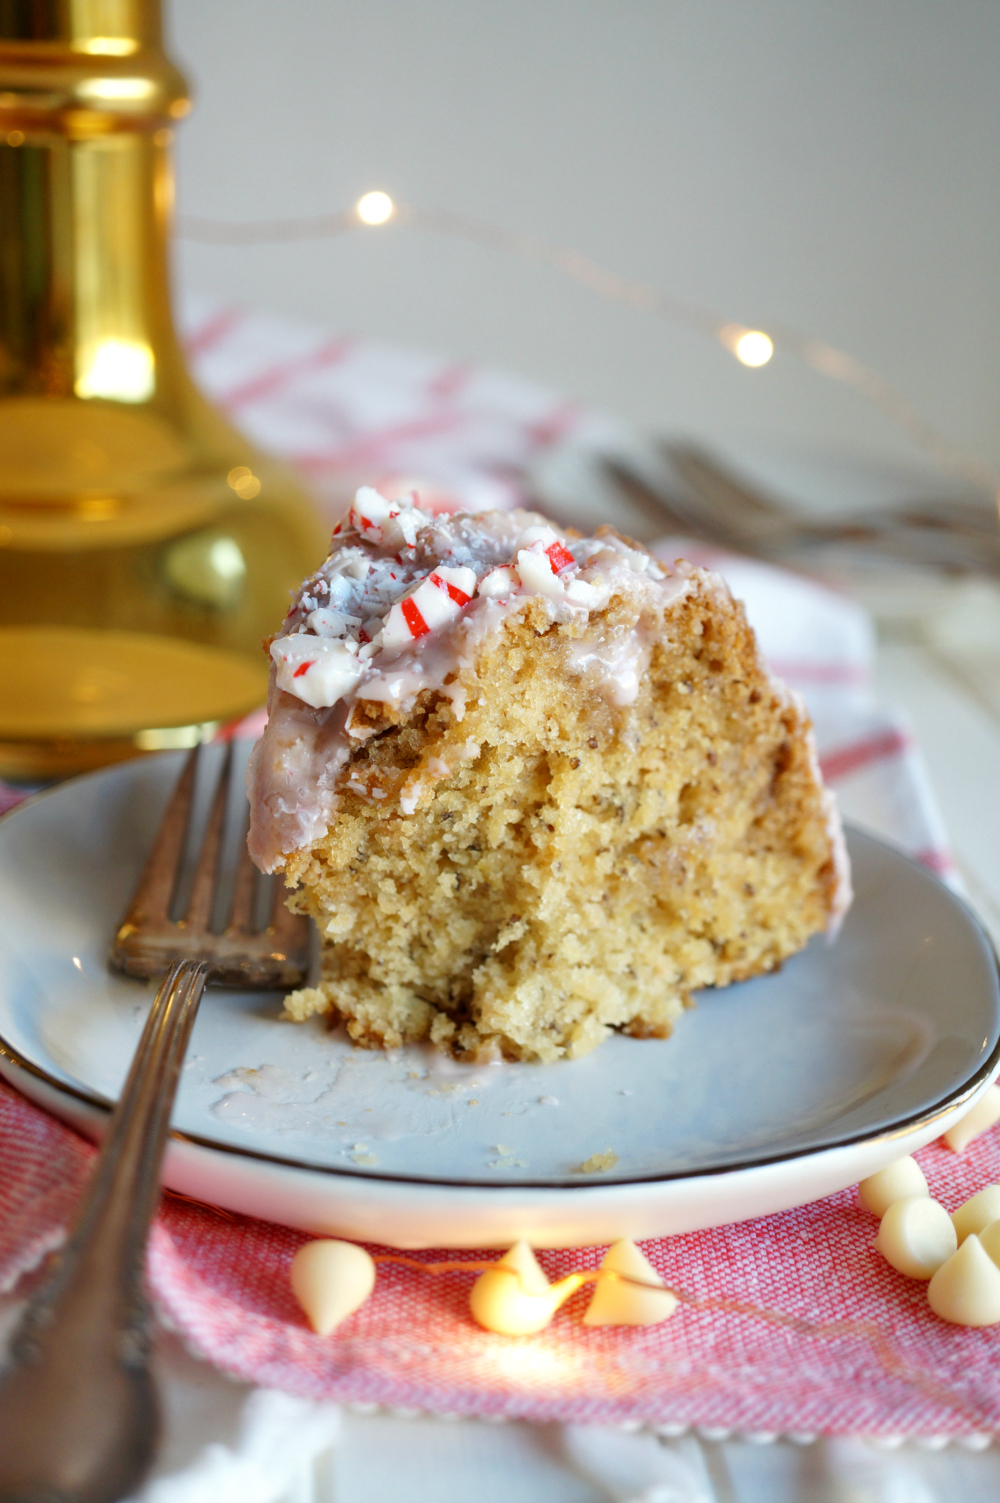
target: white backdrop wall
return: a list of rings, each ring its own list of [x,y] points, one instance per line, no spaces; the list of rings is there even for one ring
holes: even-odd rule
[[[870,361],[956,444],[1000,467],[1000,108],[1000,3],[990,0],[356,0],[168,0],[173,47],[196,89],[196,111],[178,132],[179,208],[224,219],[310,215],[346,206],[375,186],[413,204],[452,209],[570,245],[612,269],[753,326],[781,319]],[[704,337],[600,301],[547,268],[400,228],[271,248],[178,246],[179,274],[194,288],[353,330],[510,366],[649,427],[902,457],[909,448],[877,413],[786,357],[749,372]]]

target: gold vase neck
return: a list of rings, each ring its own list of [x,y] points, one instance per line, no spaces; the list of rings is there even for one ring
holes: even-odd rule
[[[3,0],[0,4],[0,40],[33,43],[57,43],[85,53],[125,56],[144,49],[162,49],[162,11],[160,0]]]
[[[164,52],[160,0],[0,0],[0,140],[10,133],[54,132],[76,138],[122,130],[155,129],[186,114],[191,106],[185,80]]]
[[[174,332],[170,306],[167,245],[173,193],[170,121],[188,108],[184,81],[163,52],[160,7],[156,0],[0,0],[0,399],[9,399],[0,417],[0,493],[65,497],[84,488],[83,454],[91,455],[91,487],[133,492],[148,485],[151,473],[177,472],[195,463],[191,440],[192,411],[206,411],[190,385]]]

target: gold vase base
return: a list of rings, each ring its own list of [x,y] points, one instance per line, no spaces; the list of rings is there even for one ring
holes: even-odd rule
[[[43,780],[62,777],[153,751],[190,746],[264,703],[267,687],[267,668],[263,653],[246,654],[168,637],[141,633],[52,626],[0,627],[0,777],[22,780]]]

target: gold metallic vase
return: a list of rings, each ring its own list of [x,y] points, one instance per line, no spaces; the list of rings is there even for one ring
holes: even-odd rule
[[[184,81],[163,52],[159,0],[0,0],[0,776],[52,777],[161,747],[185,745],[264,701],[267,673],[261,640],[283,617],[290,591],[326,551],[319,517],[291,477],[259,453],[204,400],[189,378],[171,320],[166,249],[173,188],[170,154],[173,125],[189,108]]]

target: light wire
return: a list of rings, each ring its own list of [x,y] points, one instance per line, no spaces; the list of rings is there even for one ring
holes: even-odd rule
[[[504,253],[522,260],[545,264],[607,301],[707,335],[734,354],[742,338],[764,333],[609,270],[575,249],[532,234],[513,231],[476,218],[451,211],[393,203],[391,215],[377,224],[365,223],[356,206],[322,215],[267,220],[227,221],[183,214],[176,223],[182,239],[209,245],[246,246],[291,243],[339,236],[361,230],[382,231],[391,225],[430,233]],[[836,347],[782,323],[766,331],[775,348],[795,357],[816,373],[858,392],[946,472],[1000,498],[1000,475],[991,466],[957,448],[872,366]]]

